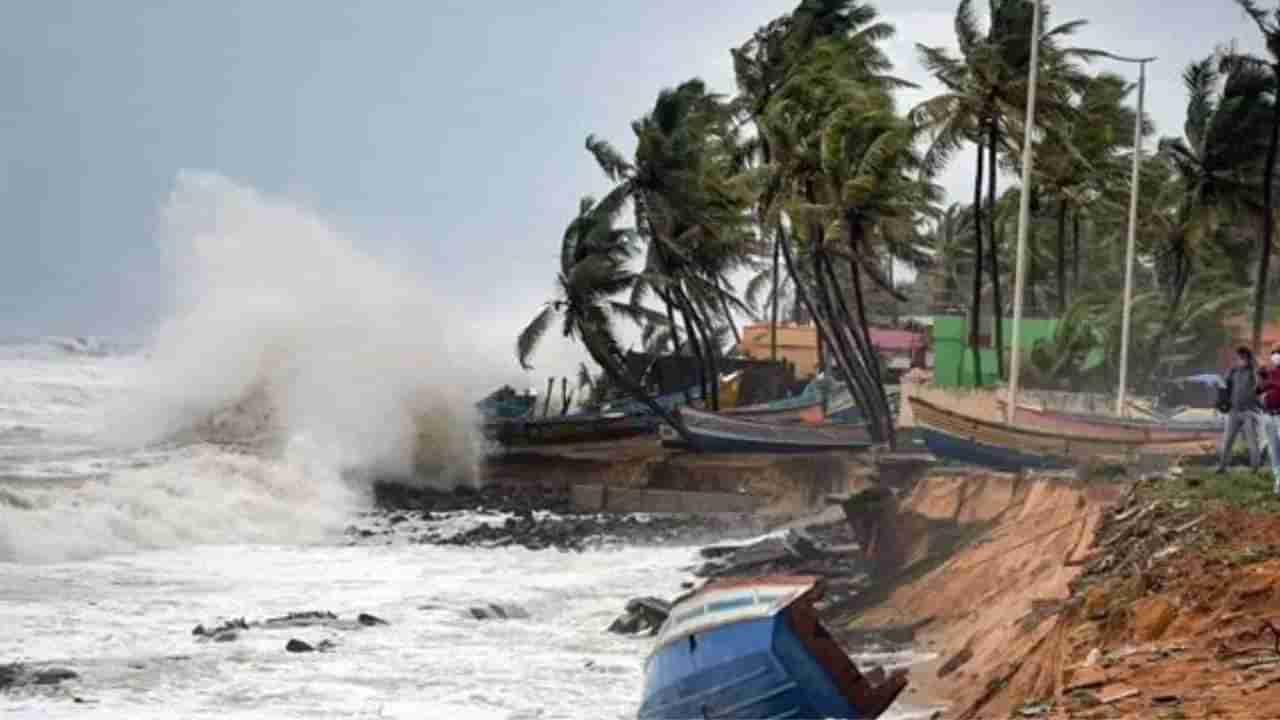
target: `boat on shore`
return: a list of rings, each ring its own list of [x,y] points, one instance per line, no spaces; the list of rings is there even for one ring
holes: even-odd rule
[[[1016,410],[1013,422],[1015,426],[1063,434],[1082,433],[1138,442],[1173,442],[1197,440],[1216,441],[1222,431],[1222,421],[1184,421],[1172,420],[1164,422],[1152,419],[1137,419],[1040,409],[1020,404]],[[998,401],[998,406],[1002,412],[1007,408],[1007,401]]]
[[[955,412],[918,398],[910,398],[914,420],[928,449],[940,459],[1003,470],[1042,469],[1064,469],[1087,461],[1128,462],[1144,457],[1194,457],[1216,452],[1216,438],[1183,437],[1179,439],[1146,441],[1120,438],[1097,432],[1055,433],[984,420]]]
[[[800,424],[817,425],[822,423],[824,418],[821,401],[807,400],[803,402],[791,402],[792,398],[780,401],[723,410],[722,414],[730,417],[774,424]]]
[[[766,423],[684,407],[677,410],[677,415],[683,424],[689,437],[687,441],[665,423],[659,430],[663,445],[668,447],[692,449],[705,452],[786,453],[863,450],[871,445],[866,425],[807,425]]]
[[[882,669],[862,674],[821,623],[814,605],[824,592],[819,578],[803,576],[767,576],[719,581],[676,603],[659,632],[654,649],[646,661],[643,697],[639,720],[662,720],[670,718],[877,718],[895,701],[907,684],[905,670],[886,675]]]
[[[516,447],[597,442],[622,439],[654,433],[660,420],[654,415],[611,414],[583,414],[549,418],[527,419],[512,419],[486,422],[483,429],[486,438],[507,447]]]

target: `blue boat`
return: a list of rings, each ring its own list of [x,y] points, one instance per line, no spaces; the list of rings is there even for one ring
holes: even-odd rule
[[[646,663],[644,696],[638,716],[641,720],[704,718],[877,718],[894,702],[906,685],[906,671],[897,671],[885,678],[880,670],[863,675],[821,624],[813,604],[823,594],[818,577],[768,576],[716,582],[676,604],[658,635],[656,645]]]
[[[921,427],[920,432],[926,446],[935,457],[964,465],[976,465],[998,470],[1013,472],[1025,469],[1035,469],[1046,470],[1069,468],[1071,464],[1060,459],[1030,454],[999,446],[962,438],[927,427]]]
[[[508,386],[491,394],[474,406],[485,420],[515,419],[525,417],[532,413],[536,406],[537,396],[531,393],[518,394]]]

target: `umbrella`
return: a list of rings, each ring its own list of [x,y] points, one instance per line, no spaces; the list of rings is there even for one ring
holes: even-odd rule
[[[1216,388],[1225,388],[1226,384],[1223,378],[1219,375],[1211,373],[1205,373],[1168,380],[1169,382],[1177,384],[1191,383],[1203,385]]]

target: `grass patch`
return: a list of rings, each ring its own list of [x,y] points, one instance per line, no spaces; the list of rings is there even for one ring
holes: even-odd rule
[[[1280,498],[1273,493],[1273,479],[1269,469],[1254,473],[1246,470],[1217,474],[1210,470],[1193,469],[1184,473],[1182,477],[1169,476],[1157,483],[1151,492],[1154,497],[1173,502],[1186,501],[1203,506],[1218,503],[1260,512],[1280,513]]]

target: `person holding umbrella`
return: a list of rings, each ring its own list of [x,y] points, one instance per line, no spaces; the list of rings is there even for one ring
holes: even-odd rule
[[[1257,369],[1252,351],[1243,345],[1236,350],[1236,364],[1226,373],[1223,405],[1218,408],[1226,413],[1223,441],[1217,473],[1226,472],[1237,435],[1244,429],[1249,452],[1251,468],[1256,472],[1259,468],[1261,460],[1258,439],[1258,420],[1260,407],[1258,401]]]

